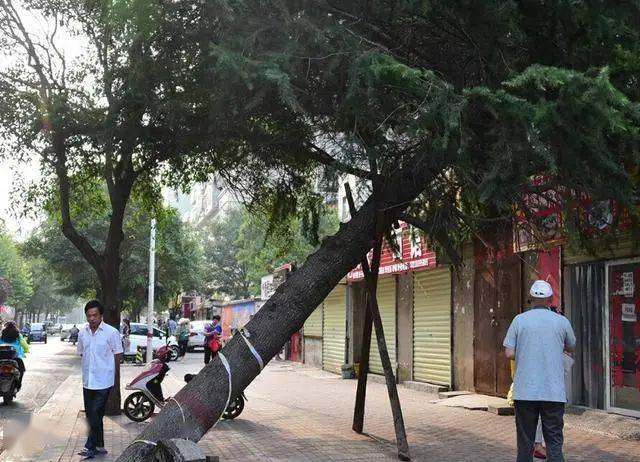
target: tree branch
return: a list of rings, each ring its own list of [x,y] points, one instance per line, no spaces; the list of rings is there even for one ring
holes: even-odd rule
[[[40,81],[40,95],[44,102],[49,106],[49,103],[51,85],[46,76],[44,67],[36,50],[36,48],[24,25],[20,16],[10,0],[5,0],[0,4],[4,12],[8,22],[9,32],[11,36],[26,51],[28,58],[28,64],[36,73]],[[11,22],[19,32],[18,34],[15,29],[11,27]]]
[[[334,168],[343,172],[349,174],[362,178],[372,180],[374,176],[372,172],[348,165],[338,160],[333,157],[323,149],[312,143],[310,153],[313,159],[324,165]]]
[[[56,173],[58,177],[61,213],[62,221],[62,233],[69,239],[96,271],[100,275],[102,272],[102,258],[91,245],[87,239],[78,232],[73,223],[70,211],[70,185],[66,163],[66,156],[63,151],[63,146],[64,140],[57,139],[54,147],[57,151]]]

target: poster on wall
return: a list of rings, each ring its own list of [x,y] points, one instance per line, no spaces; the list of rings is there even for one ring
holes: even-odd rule
[[[636,309],[636,305],[631,303],[623,303],[622,306],[622,321],[625,322],[636,322],[637,320]]]

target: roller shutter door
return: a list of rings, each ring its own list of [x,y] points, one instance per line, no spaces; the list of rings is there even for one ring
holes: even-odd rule
[[[304,327],[304,333],[305,337],[312,337],[321,338],[323,330],[323,305],[321,304],[316,308],[305,322]]]
[[[451,279],[450,268],[446,267],[414,274],[413,348],[413,379],[417,381],[449,386],[451,385]]]
[[[324,302],[323,325],[323,369],[332,372],[339,374],[341,373],[341,367],[345,361],[346,321],[346,289],[344,285],[338,285],[327,297]]]
[[[378,303],[383,325],[385,338],[390,359],[395,375],[396,363],[396,283],[395,276],[383,277],[378,280],[377,297]],[[371,339],[370,358],[369,371],[375,374],[383,374],[383,370],[377,343],[374,326]]]

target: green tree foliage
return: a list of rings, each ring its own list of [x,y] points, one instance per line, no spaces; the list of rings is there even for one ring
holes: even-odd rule
[[[17,309],[23,309],[33,292],[32,281],[31,274],[28,261],[22,256],[19,246],[7,232],[2,228],[0,228],[0,278],[8,281],[8,285],[4,282],[3,287],[7,296],[5,301],[9,305],[13,306]]]
[[[23,313],[29,313],[37,315],[41,314],[46,317],[56,317],[60,315],[68,313],[73,309],[77,307],[79,303],[77,297],[69,296],[65,295],[61,292],[59,282],[55,275],[54,269],[42,258],[28,258],[28,263],[32,279],[33,292],[24,305]]]
[[[377,223],[388,229],[397,219],[411,219],[453,255],[457,236],[468,237],[489,223],[511,224],[516,204],[528,218],[536,211],[531,199],[548,200],[553,193],[560,194],[566,224],[583,223],[585,211],[576,205],[577,198],[588,197],[596,201],[614,199],[636,219],[639,132],[638,73],[640,6],[635,2],[551,0],[546,2],[489,0],[483,2],[427,0],[271,0],[258,1],[228,0],[204,2],[197,13],[206,52],[192,60],[201,88],[216,94],[211,110],[233,109],[244,117],[215,127],[224,142],[216,145],[221,174],[252,199],[274,198],[271,209],[274,215],[291,214],[303,203],[318,164],[371,181],[373,192],[350,222],[343,224],[276,293],[248,324],[254,346],[266,357],[272,357],[343,276],[360,261],[375,242]],[[225,370],[211,365],[181,392],[183,408],[167,407],[138,438],[154,441],[172,435],[198,439],[216,420],[183,426],[181,413],[202,415],[202,408],[191,407],[195,393],[212,392],[207,411],[215,417],[224,407]],[[240,393],[260,371],[257,365],[242,362],[247,347],[239,340],[224,347],[234,376],[233,393]],[[135,444],[126,450],[118,461],[137,461],[145,448]]]
[[[200,231],[205,260],[205,277],[207,288],[213,294],[239,299],[260,294],[261,278],[283,264],[301,265],[317,247],[318,237],[323,238],[336,232],[338,221],[336,210],[323,206],[317,226],[305,225],[314,228],[318,235],[305,233],[304,216],[290,216],[286,220],[273,223],[267,214],[255,209],[250,211],[243,207],[231,210],[227,215],[210,223]]]
[[[201,248],[194,231],[188,224],[183,222],[174,209],[162,209],[162,213],[158,215],[156,237],[156,282],[155,291],[156,303],[161,306],[172,306],[177,295],[184,291],[196,290],[202,288],[202,268],[203,258]],[[149,235],[151,215],[136,205],[134,200],[131,217],[125,220],[125,229],[126,237],[123,244],[122,289],[123,308],[136,319],[142,308],[147,307],[148,285]]]
[[[134,198],[125,216],[124,229],[125,236],[122,247],[122,282],[119,294],[119,307],[126,310],[131,316],[136,317],[147,302],[150,222],[152,215],[157,216],[156,255],[156,304],[167,306],[180,291],[196,289],[201,286],[201,268],[202,256],[199,245],[192,230],[182,222],[175,211],[158,205],[149,206],[146,202]],[[37,229],[25,245],[25,249],[29,254],[44,259],[52,269],[62,293],[71,296],[100,296],[101,286],[95,274],[75,247],[58,232],[59,224],[51,217]],[[98,205],[107,197],[103,189],[96,188],[80,203],[75,203],[78,227],[88,239],[97,244],[109,225],[109,209]],[[87,202],[95,205],[88,207]]]
[[[303,220],[295,215],[275,224],[269,223],[269,216],[245,212],[245,217],[239,231],[236,243],[238,261],[247,268],[247,278],[251,295],[260,295],[261,277],[270,273],[278,267],[290,263],[296,266],[303,264],[306,259],[317,247],[316,240],[305,234]],[[337,230],[338,220],[336,209],[328,208],[322,210],[317,227],[318,237],[321,239],[332,234]]]
[[[226,2],[216,13],[223,28],[209,30],[216,75],[227,70],[230,78],[226,101],[232,106],[269,104],[269,108],[246,136],[248,169],[237,169],[232,183],[262,199],[264,172],[272,172],[280,161],[288,166],[275,184],[274,217],[293,213],[306,195],[300,175],[313,176],[300,162],[313,160],[340,172],[375,180],[375,187],[384,190],[404,171],[422,183],[422,194],[406,204],[386,204],[387,219],[390,223],[406,210],[443,247],[452,251],[457,238],[464,240],[490,222],[511,223],[515,205],[531,216],[533,196],[539,203],[560,192],[567,229],[588,236],[593,230],[583,227],[586,210],[575,205],[579,198],[614,199],[637,220],[636,198],[640,113],[638,103],[639,7],[633,3],[553,1],[542,8],[532,2],[350,1],[337,2],[320,0],[309,2]],[[532,178],[543,175],[546,183],[532,186]]]
[[[245,263],[238,260],[238,247],[237,242],[241,227],[246,219],[246,212],[241,208],[234,208],[223,217],[214,220],[198,231],[202,245],[204,259],[203,270],[203,277],[205,281],[204,289],[211,295],[220,297],[227,296],[233,299],[241,299],[250,297],[250,285],[247,274],[247,267]]]

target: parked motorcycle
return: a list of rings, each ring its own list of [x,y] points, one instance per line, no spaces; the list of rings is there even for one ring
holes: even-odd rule
[[[10,404],[15,397],[19,388],[21,374],[16,357],[17,354],[15,349],[9,345],[0,345],[0,393],[3,398],[4,404]]]
[[[166,403],[163,393],[161,384],[170,368],[167,364],[171,358],[171,351],[169,346],[161,346],[156,352],[156,358],[148,364],[146,368],[125,387],[126,390],[135,390],[125,399],[123,409],[125,415],[131,420],[137,422],[141,422],[146,420],[152,415],[156,407],[162,409]],[[245,396],[241,393],[227,408],[222,417],[226,419],[233,419],[240,415],[244,407]],[[184,378],[186,382],[190,381],[195,375],[191,374],[187,374]]]

